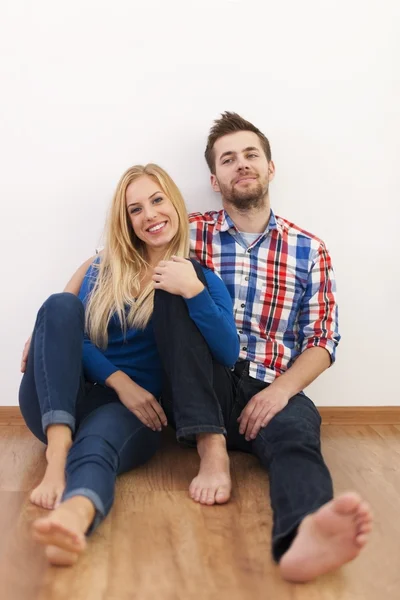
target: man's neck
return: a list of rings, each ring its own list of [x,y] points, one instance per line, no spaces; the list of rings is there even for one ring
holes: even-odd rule
[[[250,233],[261,233],[265,231],[270,219],[270,204],[268,198],[262,207],[258,208],[247,209],[243,211],[239,210],[230,203],[228,203],[223,200],[223,207],[239,231]]]

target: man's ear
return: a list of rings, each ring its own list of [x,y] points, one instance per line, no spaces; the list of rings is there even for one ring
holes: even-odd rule
[[[220,188],[216,177],[214,174],[211,174],[210,180],[211,182],[211,186],[214,192],[220,192]]]
[[[268,164],[268,179],[270,183],[274,178],[275,176],[275,166],[273,161],[271,159]]]

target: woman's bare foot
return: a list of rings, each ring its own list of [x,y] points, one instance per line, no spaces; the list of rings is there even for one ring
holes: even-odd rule
[[[48,445],[46,452],[47,467],[42,482],[30,493],[30,501],[34,504],[47,509],[52,509],[58,505],[60,501],[65,488],[65,469],[68,453],[72,443],[71,432],[70,427],[63,425],[52,425],[47,429]]]
[[[356,558],[362,548],[366,543],[372,527],[372,517],[369,505],[365,502],[355,493],[346,493],[322,506],[318,511],[304,518],[299,527],[297,535],[288,551],[284,554],[280,562],[280,570],[284,579],[293,582],[305,582],[310,581],[321,575],[329,572]]]
[[[34,539],[46,547],[46,556],[51,564],[60,565],[70,565],[77,561],[78,556],[86,547],[86,543],[85,534],[93,520],[95,513],[95,509],[91,501],[87,498],[83,496],[75,496],[62,503],[49,515],[43,518],[37,519],[33,524],[33,535]]]
[[[226,503],[229,500],[231,492],[231,483],[229,459],[226,447],[225,437],[221,434],[200,434],[197,439],[197,448],[201,461],[198,475],[194,478],[189,488],[189,493],[192,499],[203,504],[209,505]]]

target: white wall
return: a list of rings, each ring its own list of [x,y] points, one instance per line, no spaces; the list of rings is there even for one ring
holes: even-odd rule
[[[397,381],[399,324],[399,230],[400,86],[398,62],[400,47],[398,0],[304,0],[224,0],[202,1],[66,0],[0,0],[0,91],[1,215],[0,248],[2,260],[1,329],[3,343],[0,348],[1,384],[0,405],[17,405],[20,354],[40,303],[52,292],[61,290],[72,272],[98,245],[107,207],[118,178],[126,168],[138,162],[156,161],[169,171],[183,191],[190,209],[204,210],[220,205],[210,190],[203,152],[208,128],[222,110],[235,110],[256,124],[269,136],[278,173],[270,193],[275,211],[325,239],[333,257],[338,280],[342,339],[336,366],[312,386],[311,394],[318,405],[400,405]]]

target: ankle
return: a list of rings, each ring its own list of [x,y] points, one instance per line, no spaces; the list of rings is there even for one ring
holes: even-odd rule
[[[47,429],[46,433],[48,445],[46,451],[46,457],[48,461],[60,455],[62,456],[67,454],[72,444],[72,433],[70,428],[65,425],[50,425]]]
[[[70,498],[64,501],[60,506],[76,514],[81,522],[85,533],[93,521],[96,511],[94,504],[85,496],[81,496],[77,495]]]
[[[197,448],[200,456],[205,453],[211,452],[222,451],[226,452],[226,440],[223,434],[206,433],[204,434],[198,434],[196,438],[197,440]]]

